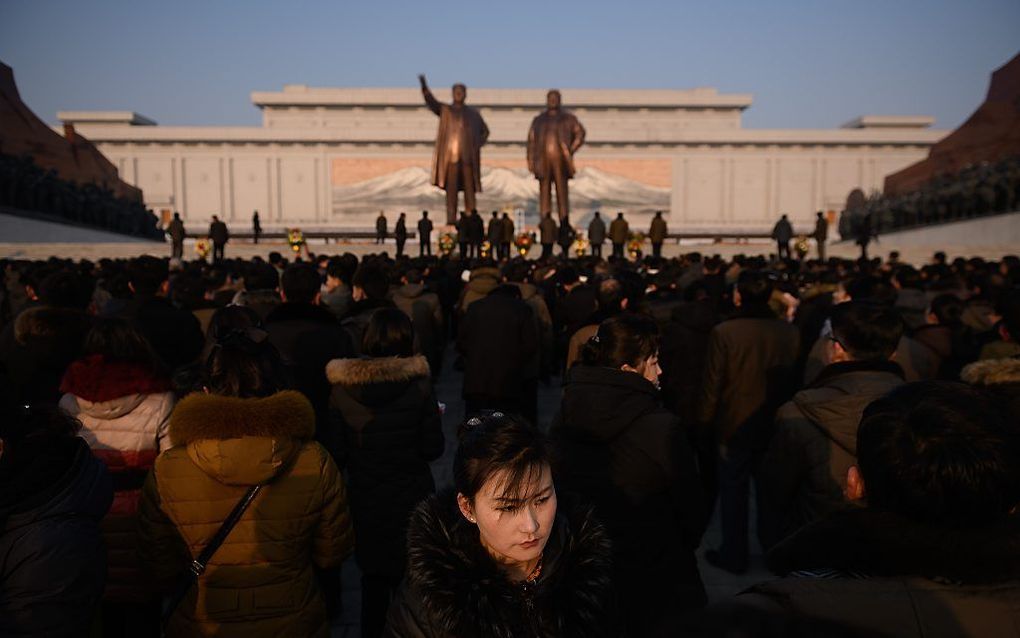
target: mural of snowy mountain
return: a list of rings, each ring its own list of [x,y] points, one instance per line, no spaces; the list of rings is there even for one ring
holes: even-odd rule
[[[410,167],[385,175],[353,184],[333,188],[333,214],[358,216],[383,210],[405,209],[409,212],[425,209],[437,211],[445,209],[445,193],[431,184],[431,172],[423,167]],[[591,211],[604,209],[610,212],[620,209],[640,216],[648,215],[657,210],[667,210],[670,204],[670,189],[650,186],[630,179],[593,168],[582,168],[569,183],[572,212],[578,215],[571,218],[581,221],[589,216]],[[538,182],[526,169],[482,168],[482,193],[478,193],[478,206],[481,211],[500,209],[506,206],[523,209],[535,216],[538,205]]]

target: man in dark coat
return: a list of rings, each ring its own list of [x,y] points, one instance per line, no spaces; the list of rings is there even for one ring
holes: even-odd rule
[[[384,244],[387,236],[387,220],[383,211],[380,211],[379,215],[376,220],[375,228],[376,232],[376,237],[375,244]]]
[[[167,368],[171,370],[194,362],[200,355],[205,340],[200,323],[192,312],[175,307],[166,297],[169,287],[169,274],[166,262],[152,257],[144,256],[135,259],[128,266],[129,285],[134,295],[132,301],[118,313],[133,322],[145,336]]]
[[[404,253],[404,247],[407,239],[406,216],[404,212],[401,212],[394,228],[394,236],[396,243],[396,257],[401,257]]]
[[[710,563],[735,573],[746,571],[748,556],[748,539],[749,491],[752,472],[765,450],[776,409],[792,395],[791,379],[799,348],[799,332],[796,327],[777,318],[767,304],[774,286],[765,273],[748,270],[740,274],[734,301],[740,309],[737,317],[719,324],[710,333],[701,397],[698,409],[698,422],[714,431],[718,442],[719,498],[722,529],[722,545],[718,551],[710,551],[706,556]]]
[[[411,319],[415,334],[415,339],[418,349],[427,359],[433,378],[438,377],[441,370],[442,355],[445,345],[444,318],[438,294],[426,290],[421,271],[412,268],[401,279],[402,285],[393,292],[392,300],[395,305]]]
[[[790,259],[790,249],[789,244],[793,235],[793,230],[786,214],[783,214],[778,222],[774,225],[771,236],[777,243],[777,251],[779,259]]]
[[[428,217],[428,210],[422,212],[422,216],[417,225],[420,248],[420,256],[431,255],[431,235],[433,228],[432,222]]]
[[[502,253],[502,259],[509,259],[511,254],[512,245],[515,239],[515,229],[513,220],[509,218],[508,214],[504,212],[501,219],[502,229],[501,241]]]
[[[609,237],[613,247],[613,256],[619,258],[624,257],[624,244],[629,240],[629,225],[625,219],[623,212],[618,212],[618,217],[611,222],[609,230]]]
[[[255,210],[252,217],[253,243],[257,245],[262,232],[262,230],[259,213]]]
[[[113,496],[111,479],[104,464],[92,454],[86,442],[75,435],[79,424],[60,413],[40,409],[28,410],[6,388],[0,388],[0,501],[0,619],[0,636],[86,636],[103,593],[106,576],[106,550],[99,524],[110,507]]]
[[[824,262],[826,259],[826,244],[828,233],[828,221],[826,220],[822,211],[816,212],[816,222],[813,237],[815,239],[818,252],[818,256],[819,260]]]
[[[456,225],[460,253],[461,259],[467,259],[469,256],[468,251],[471,244],[470,239],[470,229],[471,223],[467,211],[462,211]]]
[[[569,219],[564,219],[561,223],[558,232],[557,242],[561,249],[561,255],[569,259],[571,248],[576,238],[576,233],[570,223]]]
[[[956,383],[922,382],[902,386],[866,408],[857,435],[858,464],[847,473],[847,498],[867,505],[839,512],[807,526],[775,547],[768,555],[768,568],[785,578],[755,585],[737,599],[754,607],[837,621],[861,631],[862,635],[1012,637],[1020,636],[1020,522],[1017,515],[1020,456],[1015,425],[985,393]]]
[[[834,307],[831,314],[832,335],[830,363],[809,387],[799,392],[777,412],[775,433],[763,460],[758,485],[762,493],[763,511],[759,519],[759,538],[767,549],[795,530],[845,506],[846,472],[856,461],[857,428],[862,414],[868,404],[904,383],[902,369],[891,360],[903,332],[902,320],[893,308],[863,301],[849,301]]]
[[[481,247],[484,240],[485,232],[485,224],[477,210],[471,209],[468,228],[469,232],[469,255],[476,258],[481,256]]]
[[[492,211],[492,216],[488,222],[487,231],[487,237],[490,243],[490,256],[497,260],[502,259],[502,246],[503,228],[502,223],[498,215],[498,211]]]
[[[700,607],[707,601],[694,554],[704,529],[702,498],[695,459],[679,420],[659,404],[657,388],[640,374],[596,365],[576,365],[566,373],[561,409],[550,431],[561,449],[563,468],[557,481],[564,490],[578,493],[594,504],[596,516],[605,524],[613,542],[614,578],[620,586],[621,606],[633,636],[666,635],[669,617],[680,610]]]
[[[224,258],[225,245],[229,239],[229,232],[226,224],[214,215],[209,228],[209,237],[213,244],[213,262],[220,261]]]
[[[288,267],[281,278],[281,297],[284,302],[271,311],[264,321],[270,341],[293,376],[296,387],[311,403],[316,415],[316,437],[332,453],[336,454],[337,444],[328,425],[328,405],[330,386],[324,369],[329,361],[352,356],[354,352],[349,336],[330,311],[321,305],[320,278],[315,268],[308,264],[295,264]]]
[[[352,279],[352,295],[353,303],[341,321],[342,328],[347,331],[354,353],[360,355],[362,351],[362,344],[364,333],[372,314],[376,309],[384,307],[393,307],[393,302],[387,298],[389,290],[389,283],[385,272],[381,270],[379,266],[371,263],[363,263],[355,273]]]
[[[183,242],[186,236],[186,232],[183,222],[180,217],[179,213],[175,212],[172,220],[168,226],[166,232],[171,239],[172,247],[172,251],[171,258],[181,259],[183,255]]]
[[[485,297],[474,302],[469,306],[458,335],[458,351],[466,358],[462,394],[466,402],[466,409],[469,414],[482,409],[494,409],[526,415],[534,422],[535,414],[527,414],[529,406],[534,405],[537,388],[537,371],[531,372],[530,367],[538,347],[536,324],[530,308],[521,298],[520,290],[516,286],[506,285],[497,288]]]
[[[588,238],[593,257],[602,257],[602,246],[606,238],[606,226],[600,215],[600,211],[595,211],[593,218],[589,224],[588,229]]]
[[[649,239],[652,245],[653,251],[653,257],[661,257],[662,245],[668,234],[668,230],[666,222],[662,216],[662,211],[657,211],[650,224],[649,235]]]
[[[540,236],[540,241],[542,248],[541,259],[547,259],[552,256],[552,248],[557,239],[557,224],[552,218],[551,213],[548,212],[543,214],[542,218],[539,224]]]

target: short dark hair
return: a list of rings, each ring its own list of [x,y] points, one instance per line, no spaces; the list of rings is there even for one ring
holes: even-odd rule
[[[870,508],[892,512],[917,521],[956,527],[980,527],[1006,518],[1020,500],[1020,459],[1017,428],[985,392],[960,383],[939,381],[926,381],[901,386],[886,396],[871,403],[864,411],[857,438],[857,457]]]
[[[964,311],[964,302],[954,294],[950,293],[942,293],[933,298],[930,304],[930,311],[936,318],[940,325],[951,326],[959,326],[962,322],[962,318]]]
[[[458,429],[459,444],[454,458],[453,471],[454,483],[456,491],[472,501],[492,475],[506,471],[506,477],[500,495],[512,501],[520,499],[526,483],[538,475],[545,466],[554,467],[554,450],[548,438],[537,428],[518,417],[497,412],[485,412],[466,419]]]
[[[246,291],[265,290],[274,290],[278,288],[280,284],[280,276],[276,268],[265,262],[251,263],[246,270],[243,277],[244,288]]]
[[[764,272],[753,270],[744,270],[739,275],[737,283],[737,289],[740,295],[742,304],[749,305],[763,305],[769,302],[773,289],[773,283],[770,277]]]
[[[355,273],[352,282],[353,286],[361,288],[369,299],[384,299],[388,291],[388,280],[384,272],[378,267],[372,264],[363,264]]]
[[[317,269],[309,264],[302,263],[289,266],[284,270],[281,279],[281,288],[288,302],[308,304],[313,302],[316,294],[320,292],[322,281]]]
[[[167,262],[152,256],[141,256],[130,261],[127,267],[128,278],[134,290],[136,297],[148,297],[153,296],[157,293],[163,282],[168,280],[169,270]]]
[[[922,285],[920,272],[912,266],[908,265],[903,265],[896,269],[893,276],[902,288],[909,289],[921,289]]]
[[[902,318],[896,310],[888,306],[871,301],[860,301],[852,300],[834,306],[830,315],[833,335],[840,345],[854,360],[865,361],[888,360],[897,349],[904,332],[904,326]]]
[[[92,292],[92,284],[76,272],[69,270],[58,270],[43,277],[36,289],[39,300],[45,305],[57,307],[83,309],[88,306]]]
[[[660,336],[658,326],[654,320],[647,316],[631,313],[624,313],[601,322],[596,333],[585,345],[582,351],[582,361],[588,365],[618,368],[624,365],[636,366],[657,352],[659,348]]]
[[[413,355],[413,345],[414,337],[413,324],[406,314],[395,308],[379,308],[371,314],[364,333],[362,343],[362,353],[372,357],[407,357]]]

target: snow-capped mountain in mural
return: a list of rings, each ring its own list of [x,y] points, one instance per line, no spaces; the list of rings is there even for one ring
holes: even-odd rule
[[[409,212],[418,209],[440,209],[445,207],[445,194],[431,184],[431,171],[420,167],[410,167],[385,175],[353,184],[333,188],[333,209],[336,214],[361,214],[382,209],[407,208]],[[598,209],[622,209],[629,213],[648,214],[655,210],[666,209],[670,206],[670,189],[651,186],[630,179],[588,167],[580,170],[569,183],[571,209],[582,214]],[[485,211],[511,206],[533,212],[537,210],[538,182],[526,169],[482,168],[483,192],[478,194],[478,210]]]

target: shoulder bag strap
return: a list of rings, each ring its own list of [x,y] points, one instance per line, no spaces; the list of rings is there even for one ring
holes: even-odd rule
[[[165,625],[175,610],[199,576],[204,572],[209,561],[224,541],[264,485],[258,484],[250,487],[238,502],[207,545],[203,548],[198,557],[191,561],[187,572],[183,576],[163,613],[161,624]]]

